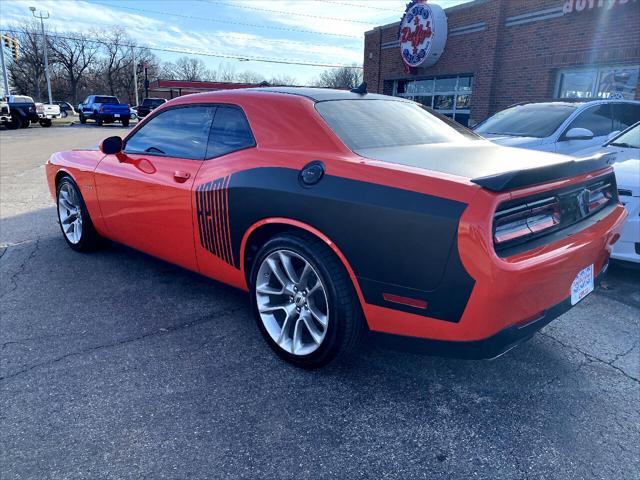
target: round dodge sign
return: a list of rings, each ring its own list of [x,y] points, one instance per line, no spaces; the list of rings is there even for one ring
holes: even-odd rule
[[[440,6],[427,4],[425,0],[415,0],[408,4],[399,29],[399,39],[402,58],[407,67],[428,66],[435,64],[443,52],[447,37],[447,18],[445,12]]]

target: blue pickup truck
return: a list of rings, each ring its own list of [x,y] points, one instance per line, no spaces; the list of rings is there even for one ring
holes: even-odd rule
[[[91,95],[86,98],[84,102],[79,105],[79,118],[81,124],[85,124],[88,119],[94,120],[98,126],[105,123],[122,122],[123,127],[128,127],[131,115],[129,105],[120,103],[117,97],[111,96],[95,95]]]

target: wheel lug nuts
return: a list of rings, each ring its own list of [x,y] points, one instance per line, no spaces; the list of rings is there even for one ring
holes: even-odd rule
[[[293,289],[295,291],[293,292],[298,292],[298,289],[295,285]]]

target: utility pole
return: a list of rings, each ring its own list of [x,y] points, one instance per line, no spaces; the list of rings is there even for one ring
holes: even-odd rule
[[[148,66],[146,62],[144,64],[144,82],[145,94],[145,98],[148,98],[149,94],[148,92],[149,88],[148,73]]]
[[[137,64],[135,50],[135,46],[131,46],[132,50],[133,70],[134,82],[135,100],[135,104],[137,108],[139,105],[138,87],[137,72]]]
[[[47,11],[46,16],[43,16],[42,12],[39,12],[39,15],[36,15],[36,7],[29,7],[34,17],[41,19],[41,28],[43,40],[44,60],[45,74],[47,82],[48,96],[49,100],[49,104],[53,104],[51,89],[50,75],[49,70],[48,61],[47,46],[46,37],[43,20],[49,18],[49,14]]]
[[[3,76],[4,90],[5,97],[10,95],[8,80],[7,71],[4,56],[4,42],[3,42],[1,43],[0,44],[0,57]],[[4,40],[5,36],[3,34],[2,36],[2,40]]]

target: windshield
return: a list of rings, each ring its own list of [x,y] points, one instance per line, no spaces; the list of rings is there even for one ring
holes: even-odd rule
[[[416,104],[402,101],[386,100],[333,100],[316,103],[316,109],[331,128],[350,149],[355,152],[363,149],[404,146],[463,141],[477,137],[471,132],[465,131],[464,127],[454,129],[444,121],[429,113]]]
[[[99,97],[95,97],[95,99],[94,103],[109,104],[119,104],[119,100],[115,97],[107,96],[97,96]]]
[[[636,125],[609,143],[609,145],[618,146],[628,147],[633,148],[640,148],[640,123],[637,123]]]
[[[549,136],[577,109],[578,105],[556,104],[527,104],[512,107],[497,113],[487,119],[474,129],[480,135],[490,134],[542,138]]]

